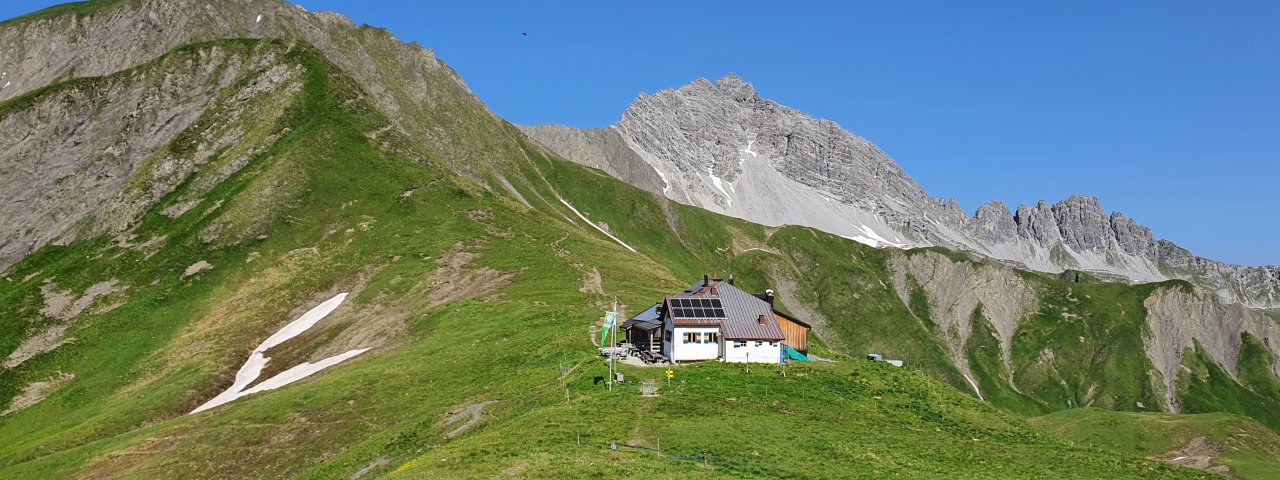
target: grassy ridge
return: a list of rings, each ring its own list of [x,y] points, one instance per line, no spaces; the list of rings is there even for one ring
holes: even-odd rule
[[[486,478],[511,472],[535,478],[581,478],[608,475],[646,475],[661,478],[878,478],[904,475],[913,478],[1168,478],[1197,477],[1194,472],[1107,453],[1075,448],[1026,426],[1019,420],[934,381],[919,372],[860,360],[847,360],[837,365],[790,365],[784,378],[777,366],[755,366],[749,374],[740,366],[709,364],[679,367],[671,387],[661,383],[661,369],[626,369],[633,381],[610,394],[591,384],[589,376],[567,383],[572,399],[489,428],[463,440],[440,446],[401,464],[390,478]],[[640,397],[638,382],[657,380],[661,392],[658,398]],[[633,450],[610,451],[607,445],[613,441],[652,448],[661,446],[663,453]],[[667,458],[709,454],[709,466]]]
[[[1042,404],[1054,409],[1094,406],[1118,410],[1160,410],[1161,386],[1146,376],[1152,369],[1142,340],[1146,334],[1146,311],[1142,303],[1160,284],[1138,285],[1073,283],[1024,274],[1038,283],[1039,300],[1038,309],[1017,329],[1013,349],[1014,379],[1023,391],[1032,393]]]
[[[1223,412],[1239,413],[1253,418],[1275,431],[1280,431],[1280,420],[1276,417],[1280,409],[1280,402],[1276,398],[1276,381],[1272,375],[1259,375],[1268,371],[1271,360],[1265,349],[1258,347],[1252,338],[1246,338],[1237,370],[1244,374],[1245,385],[1236,382],[1196,341],[1195,349],[1188,349],[1183,359],[1183,368],[1177,380],[1178,395],[1184,412],[1192,413]]]
[[[1195,437],[1207,437],[1223,451],[1214,459],[1214,463],[1230,466],[1235,477],[1249,479],[1267,479],[1280,477],[1280,438],[1273,432],[1248,417],[1219,413],[1177,415],[1153,413],[1116,412],[1090,408],[1068,410],[1032,419],[1033,425],[1080,445],[1149,457],[1166,457],[1170,451],[1188,444]]]

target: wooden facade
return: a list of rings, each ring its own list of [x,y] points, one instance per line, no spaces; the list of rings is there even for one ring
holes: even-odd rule
[[[811,327],[807,324],[775,310],[774,312],[777,323],[785,337],[784,344],[802,353],[807,353],[808,349],[808,333]]]

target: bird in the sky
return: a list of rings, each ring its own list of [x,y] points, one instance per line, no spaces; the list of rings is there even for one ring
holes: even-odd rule
[[[522,35],[526,37],[528,36],[528,33],[526,32],[522,32]]]

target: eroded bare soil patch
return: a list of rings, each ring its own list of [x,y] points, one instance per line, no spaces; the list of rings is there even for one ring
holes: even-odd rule
[[[515,276],[515,272],[503,272],[487,267],[468,270],[463,268],[479,256],[479,253],[464,251],[462,244],[456,244],[453,248],[441,254],[437,262],[439,266],[433,273],[427,276],[428,287],[432,290],[428,297],[428,309],[442,305],[477,298],[497,290],[507,285]]]
[[[9,407],[0,414],[2,416],[27,408],[43,400],[56,391],[75,378],[74,374],[58,372],[47,380],[34,382],[25,387],[22,392],[13,398]]]
[[[1162,459],[1163,461],[1184,467],[1193,468],[1225,476],[1229,476],[1231,472],[1229,466],[1212,463],[1222,451],[1208,436],[1199,436],[1190,440],[1186,445],[1168,452]]]

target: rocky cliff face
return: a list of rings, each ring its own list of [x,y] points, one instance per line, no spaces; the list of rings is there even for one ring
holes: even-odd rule
[[[1148,326],[1152,335],[1146,341],[1147,356],[1163,377],[1166,401],[1170,411],[1179,411],[1176,383],[1185,352],[1199,344],[1234,380],[1239,381],[1237,367],[1240,358],[1243,333],[1263,343],[1273,358],[1280,358],[1280,324],[1257,312],[1244,308],[1237,304],[1224,304],[1212,295],[1196,290],[1176,288],[1162,288],[1146,299],[1145,306],[1148,311]],[[1272,373],[1280,377],[1280,362],[1271,362]]]
[[[509,138],[510,130],[493,116],[452,69],[436,58],[433,52],[414,43],[403,43],[383,29],[355,25],[345,15],[329,12],[308,12],[300,6],[279,0],[125,0],[87,9],[88,13],[44,15],[39,12],[5,22],[0,30],[0,87],[0,100],[10,99],[37,88],[71,78],[99,76],[137,66],[181,46],[197,42],[230,38],[276,38],[303,41],[319,49],[330,62],[355,79],[393,123],[388,132],[418,139],[443,154],[405,152],[441,164],[483,185],[495,185],[494,177],[501,177],[502,169],[494,167],[498,158],[521,158],[518,146],[492,139]]]
[[[310,12],[281,0],[129,0],[104,3],[54,15],[37,13],[0,23],[0,174],[0,213],[9,220],[0,225],[0,271],[48,242],[71,239],[83,227],[87,234],[121,230],[186,178],[195,167],[221,149],[238,146],[237,159],[222,167],[229,176],[251,152],[273,140],[265,137],[241,138],[250,125],[217,125],[221,137],[198,139],[192,155],[158,151],[201,116],[214,108],[231,117],[260,97],[285,102],[293,70],[262,70],[283,55],[289,41],[305,41],[353,78],[393,124],[371,135],[417,139],[401,153],[424,162],[436,162],[486,186],[502,175],[494,158],[521,158],[506,126],[495,119],[454,72],[419,45],[402,43],[384,30],[357,25],[338,13]],[[196,52],[182,65],[144,67],[167,53],[195,43],[233,38],[284,39],[282,51],[256,52],[245,59],[216,48]],[[135,180],[132,189],[125,181],[147,165],[148,180]],[[114,74],[133,69],[138,73],[124,81]],[[223,91],[234,85],[240,92]]]
[[[68,242],[82,233],[118,232],[132,224],[152,204],[178,186],[194,168],[205,163],[214,153],[237,144],[250,151],[258,143],[244,138],[245,126],[235,121],[209,129],[213,134],[189,153],[161,148],[207,113],[216,110],[233,117],[262,102],[288,103],[298,88],[293,81],[297,71],[285,62],[286,46],[280,44],[268,46],[205,46],[166,57],[162,63],[132,70],[124,75],[69,82],[30,96],[21,109],[10,103],[11,110],[0,116],[0,215],[8,220],[0,229],[0,270],[49,242]],[[226,176],[239,169],[234,163],[225,166]],[[148,182],[129,179],[141,171]]]
[[[928,251],[920,254],[897,256],[890,263],[894,289],[905,306],[911,307],[909,279],[914,279],[929,299],[928,317],[937,323],[941,338],[953,363],[981,398],[985,395],[978,386],[970,366],[967,347],[974,328],[972,323],[976,311],[994,328],[1006,373],[1014,371],[1011,360],[1014,337],[1021,322],[1034,307],[1037,299],[1034,289],[1011,269],[1007,267],[953,261],[938,253]],[[1005,379],[1013,388],[1017,388],[1011,372]]]
[[[4,75],[4,87],[0,92],[0,101],[67,78],[101,76],[145,63],[178,47],[196,42],[227,38],[296,38],[305,40],[321,49],[332,61],[362,80],[371,80],[383,69],[436,70],[447,68],[428,51],[417,46],[395,43],[382,45],[403,61],[401,65],[377,65],[372,53],[349,33],[357,27],[343,15],[329,12],[307,12],[302,7],[278,0],[227,0],[212,2],[197,0],[131,0],[84,15],[44,16],[38,13],[6,22],[0,32],[0,70]],[[386,83],[369,82],[376,97],[386,106],[395,107]],[[455,75],[449,76],[461,86],[461,80]]]
[[[558,154],[577,163],[601,170],[636,187],[662,195],[666,186],[662,177],[634,151],[616,129],[612,128],[581,130],[566,126],[556,125],[542,125],[530,127],[521,127],[528,135],[542,139],[549,145],[555,145]]]
[[[1259,308],[1280,307],[1280,267],[1239,267],[1199,258],[1169,242],[1157,241],[1150,230],[1117,212],[1108,216],[1095,197],[1073,196],[1055,204],[1020,205],[1013,214],[1000,202],[987,203],[970,218],[954,202],[928,196],[895,162],[869,142],[846,131],[833,122],[817,119],[760,97],[749,84],[731,74],[713,83],[702,79],[680,88],[638,97],[614,127],[632,151],[611,153],[588,145],[601,142],[541,127],[527,128],[526,133],[569,158],[607,171],[625,169],[630,173],[619,178],[652,191],[651,175],[637,175],[636,156],[648,164],[663,181],[662,193],[673,200],[767,225],[795,224],[809,226],[880,247],[938,246],[969,251],[1038,271],[1053,272],[1074,269],[1139,283],[1182,277],[1213,291],[1225,300]]]

